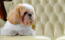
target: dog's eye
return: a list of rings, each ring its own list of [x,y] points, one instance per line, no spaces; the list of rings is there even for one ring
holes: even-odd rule
[[[33,15],[29,14],[27,15],[31,17]]]
[[[23,14],[26,15],[28,13],[26,12]]]

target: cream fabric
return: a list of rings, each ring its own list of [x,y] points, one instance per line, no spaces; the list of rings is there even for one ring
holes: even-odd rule
[[[8,13],[10,9],[11,9],[16,5],[20,3],[28,3],[34,6],[36,15],[36,25],[35,23],[36,27],[37,34],[35,35],[40,35],[47,36],[52,38],[56,38],[64,35],[65,33],[65,0],[14,0],[11,2],[5,2],[5,7]]]
[[[1,19],[0,20],[0,27],[2,27],[5,23],[5,21]]]
[[[50,37],[49,37],[42,36],[44,37],[40,36],[42,37],[37,36],[33,37],[35,36],[15,36],[17,37],[13,36],[12,37],[10,36],[0,36],[0,40],[51,40]]]

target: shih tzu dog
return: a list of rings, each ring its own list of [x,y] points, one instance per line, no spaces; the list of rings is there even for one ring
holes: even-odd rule
[[[29,35],[27,36],[34,35],[35,35],[35,31],[32,26],[33,23],[34,25],[35,19],[35,14],[34,9],[31,5],[27,4],[21,4],[17,5],[14,9],[12,9],[8,15],[7,20],[4,26],[4,27],[1,28],[1,35],[12,35],[10,36],[14,35],[12,36],[17,35],[22,35],[26,36]]]

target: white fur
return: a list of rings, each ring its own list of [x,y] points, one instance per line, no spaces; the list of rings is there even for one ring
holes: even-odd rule
[[[17,35],[15,34],[24,35],[34,35],[35,33],[35,32],[32,28],[32,26],[28,26],[23,24],[11,24],[7,19],[7,21],[3,28],[1,28],[1,35]],[[26,8],[34,11],[34,9],[31,5],[27,4],[20,4],[16,6],[24,6]],[[13,20],[12,19],[12,21],[13,21]]]
[[[1,35],[16,35],[18,33],[20,35],[34,35],[35,33],[35,31],[31,28],[33,27],[29,26],[22,24],[23,25],[17,24],[12,24],[8,21],[7,21],[3,28],[1,30]]]
[[[18,6],[23,6],[28,9],[33,10],[34,10],[33,6],[29,4],[24,4],[26,3],[17,5]]]

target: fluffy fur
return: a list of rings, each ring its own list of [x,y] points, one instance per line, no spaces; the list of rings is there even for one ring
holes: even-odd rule
[[[35,32],[33,26],[32,28],[32,24],[34,24],[35,20],[35,16],[34,9],[31,5],[27,4],[21,4],[17,5],[13,10],[11,10],[7,18],[7,21],[3,28],[1,30],[1,35],[35,35]]]

